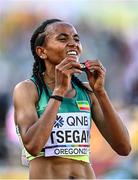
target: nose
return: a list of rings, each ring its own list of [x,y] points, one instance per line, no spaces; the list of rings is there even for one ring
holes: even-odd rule
[[[74,40],[70,40],[67,45],[71,47],[77,47],[78,45],[78,43]]]

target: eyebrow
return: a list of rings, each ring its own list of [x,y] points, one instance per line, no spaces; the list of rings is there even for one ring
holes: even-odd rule
[[[65,33],[61,33],[57,36],[63,36],[68,37],[69,35]],[[74,34],[73,37],[78,37],[79,39],[79,35],[78,34]]]

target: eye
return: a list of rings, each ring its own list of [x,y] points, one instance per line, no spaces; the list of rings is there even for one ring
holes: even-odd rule
[[[63,37],[58,39],[63,42],[67,40],[67,38]]]
[[[68,41],[66,40],[69,38],[66,38],[68,37],[62,34],[58,36],[57,39],[62,42]]]
[[[74,36],[74,40],[77,42],[80,42],[80,40],[79,36],[75,35],[77,36]]]
[[[80,39],[79,38],[75,38],[73,39],[77,42],[80,42]]]

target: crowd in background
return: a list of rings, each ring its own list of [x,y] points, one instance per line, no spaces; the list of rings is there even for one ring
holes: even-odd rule
[[[97,177],[102,178],[123,178],[134,179],[138,178],[138,98],[138,50],[138,23],[131,27],[127,26],[124,28],[116,26],[114,20],[110,26],[99,21],[93,20],[89,17],[87,15],[79,18],[73,19],[73,15],[67,18],[64,17],[60,19],[66,20],[74,24],[78,30],[84,50],[80,60],[99,58],[107,69],[106,82],[106,90],[127,127],[129,131],[132,144],[132,153],[127,157],[121,157],[116,154],[103,139],[97,130],[94,124],[92,128],[91,149],[91,161],[96,173]],[[29,41],[33,30],[43,20],[53,17],[49,11],[40,12],[38,13],[29,10],[23,11],[14,10],[12,11],[1,12],[1,23],[0,34],[1,38],[0,43],[0,66],[1,70],[0,81],[0,167],[8,166],[21,166],[20,157],[20,147],[18,139],[16,135],[13,115],[12,94],[14,86],[20,81],[31,77],[32,70],[33,58],[31,54]],[[85,74],[78,77],[83,81],[87,81]],[[57,18],[59,16],[54,14]]]

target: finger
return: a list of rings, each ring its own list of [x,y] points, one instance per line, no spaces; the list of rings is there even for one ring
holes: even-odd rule
[[[72,56],[70,56],[66,57],[62,62],[61,60],[61,63],[56,66],[61,67],[65,65],[65,64],[69,64],[67,63],[74,61],[72,62],[77,62],[77,61],[76,57]]]
[[[65,65],[60,69],[65,70],[67,70],[73,68],[80,69],[81,71],[81,67],[80,63],[74,62],[69,62],[69,63]]]
[[[95,61],[86,61],[86,63],[85,64],[88,69],[90,69],[92,67],[96,67],[96,66],[101,68],[101,71],[102,69],[105,73],[106,69],[105,68],[99,60]]]
[[[97,72],[98,74],[103,76],[104,74],[105,76],[105,71],[103,69],[102,70],[100,66],[91,66],[90,68],[89,66],[89,71],[92,73]]]
[[[69,75],[73,75],[75,73],[81,74],[82,72],[82,71],[76,68],[72,68],[63,72],[65,72],[65,73]]]
[[[101,69],[102,71],[106,72],[106,70],[102,64],[97,64],[99,65],[92,65],[88,67],[90,68],[93,67],[91,68],[97,67]]]
[[[100,62],[100,67],[102,71],[103,69],[104,73],[106,70],[102,64]]]
[[[97,60],[98,63],[100,67],[104,72],[105,70],[105,69],[103,65],[100,60]]]
[[[74,62],[75,61],[72,61],[68,62],[69,63],[62,65],[64,66],[58,67],[60,66],[56,66],[56,69],[60,71],[64,71],[72,68],[80,69],[81,71],[81,67],[80,63]]]
[[[86,60],[85,62],[86,66],[87,64],[91,64],[95,65],[102,64],[100,60],[96,59],[94,60]]]
[[[100,64],[102,62],[98,59],[94,59],[92,60],[87,60],[83,63],[89,63]]]

